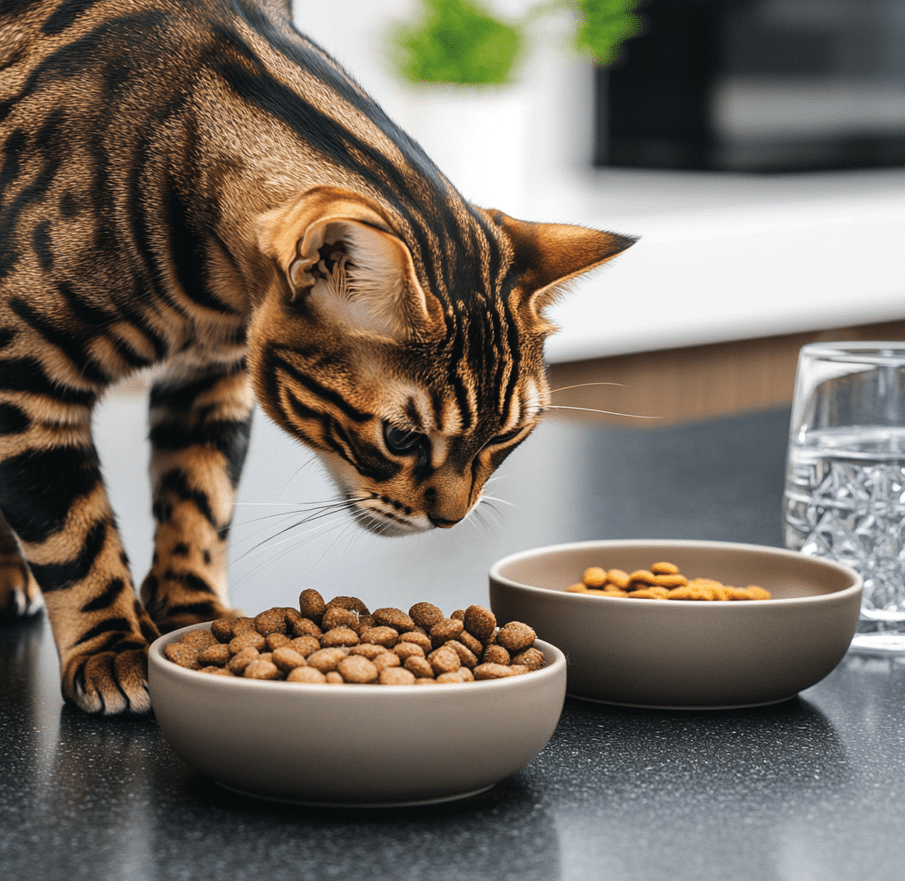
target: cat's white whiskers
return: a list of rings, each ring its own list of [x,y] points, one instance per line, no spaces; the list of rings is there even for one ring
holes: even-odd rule
[[[481,502],[485,501],[490,502],[496,502],[507,505],[513,507],[519,507],[514,503],[509,501],[501,498],[484,494],[481,498]]]
[[[609,386],[623,388],[627,387],[623,383],[609,382],[588,382],[558,388],[550,391],[550,394],[555,394],[562,391],[573,389],[595,386]]]
[[[600,409],[570,406],[556,405],[548,405],[544,410],[561,410],[580,411],[633,419],[650,420],[660,420],[663,416],[655,416],[634,414]]]

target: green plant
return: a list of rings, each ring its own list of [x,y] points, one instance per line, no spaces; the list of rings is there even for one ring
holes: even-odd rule
[[[575,38],[578,49],[590,56],[597,65],[603,67],[611,65],[618,57],[624,41],[639,34],[641,30],[641,19],[634,11],[640,0],[580,0],[576,3],[579,13],[579,20]]]
[[[392,35],[395,66],[400,75],[408,81],[483,84],[505,83],[512,79],[525,42],[525,31],[528,23],[550,12],[564,8],[573,8],[577,14],[575,45],[579,52],[601,66],[608,66],[617,58],[622,42],[640,33],[641,21],[634,11],[640,0],[549,0],[531,7],[521,22],[508,23],[499,19],[479,0],[422,0],[420,17],[416,22],[398,24]]]
[[[397,66],[404,78],[411,81],[489,84],[509,81],[522,48],[523,38],[520,29],[497,19],[475,0],[423,0],[424,14],[422,21],[412,25],[399,25],[395,35],[395,44],[398,49]]]

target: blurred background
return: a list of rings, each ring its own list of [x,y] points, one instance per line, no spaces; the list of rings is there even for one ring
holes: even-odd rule
[[[787,403],[800,344],[815,338],[901,338],[905,323],[905,0],[612,0],[539,3],[535,0],[483,0],[476,6],[495,21],[473,24],[489,41],[474,50],[478,59],[512,50],[513,30],[519,45],[502,83],[448,84],[415,80],[462,74],[432,58],[412,59],[411,52],[431,53],[425,45],[426,11],[462,30],[462,3],[413,0],[295,0],[295,25],[325,46],[426,149],[466,197],[526,219],[573,222],[640,236],[638,245],[573,290],[555,312],[562,331],[547,346],[554,382],[561,386],[596,380],[622,383],[601,399],[600,391],[576,389],[560,396],[559,403],[657,415],[674,421]],[[575,41],[583,25],[598,29],[614,48],[600,63]],[[500,77],[471,59],[476,79]]]

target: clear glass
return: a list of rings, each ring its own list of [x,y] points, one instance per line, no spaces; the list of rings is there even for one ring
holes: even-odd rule
[[[799,357],[791,419],[783,508],[785,543],[792,550],[837,561],[856,569],[864,579],[864,594],[858,631],[851,645],[854,650],[876,653],[905,652],[905,343],[899,342],[817,343],[802,347]]]

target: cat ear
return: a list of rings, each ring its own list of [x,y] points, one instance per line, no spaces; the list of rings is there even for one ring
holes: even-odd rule
[[[520,272],[520,286],[523,292],[523,303],[546,328],[550,327],[543,317],[544,310],[554,302],[567,283],[602,265],[634,244],[635,238],[574,225],[526,222],[512,218],[499,212],[493,212],[493,218],[506,234],[512,244],[515,269]]]
[[[399,339],[407,339],[426,336],[437,319],[437,305],[425,292],[419,283],[410,251],[375,204],[355,193],[331,187],[323,187],[310,191],[294,202],[262,217],[259,238],[260,249],[279,263],[294,296],[301,291],[309,291],[312,303],[323,317],[341,323],[350,330]],[[327,267],[321,260],[332,255],[335,259]],[[324,269],[332,278],[329,282],[324,280]]]

